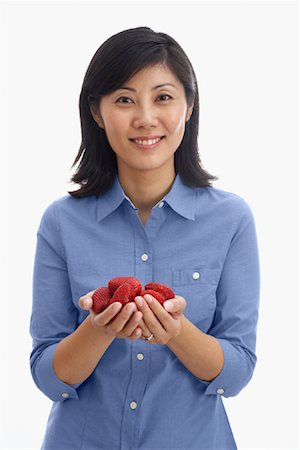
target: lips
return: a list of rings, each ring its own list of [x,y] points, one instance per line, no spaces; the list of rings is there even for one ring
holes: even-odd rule
[[[128,139],[131,140],[146,140],[146,141],[148,140],[160,138],[162,138],[165,136],[157,135],[151,135],[147,136],[137,136],[133,138]]]
[[[146,138],[145,137],[141,138],[141,137],[132,138],[128,139],[133,142],[137,143],[137,141],[144,142],[142,141],[146,142],[156,140],[158,139],[157,143],[158,142],[164,138],[166,136],[156,136],[154,137],[155,136]]]
[[[137,147],[141,149],[151,150],[157,148],[160,144],[162,140],[165,136],[164,136],[153,139],[147,140],[131,139],[129,140]]]

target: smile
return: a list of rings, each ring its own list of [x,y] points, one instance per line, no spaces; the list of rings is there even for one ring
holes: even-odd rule
[[[163,137],[152,139],[146,140],[130,139],[130,141],[137,145],[141,148],[146,148],[151,149],[157,147],[160,143],[160,142],[164,137],[163,135]]]
[[[157,139],[143,140],[135,140],[135,139],[132,141],[141,145],[151,145],[156,143],[162,138],[155,138]]]

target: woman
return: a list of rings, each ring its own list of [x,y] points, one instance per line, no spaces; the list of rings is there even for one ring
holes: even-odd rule
[[[92,58],[84,79],[80,99],[82,142],[73,166],[80,160],[79,167],[71,180],[81,188],[55,201],[45,210],[38,230],[33,282],[33,304],[30,329],[34,344],[30,359],[32,375],[37,387],[54,402],[50,414],[42,446],[44,450],[98,450],[134,449],[229,450],[237,448],[221,397],[236,396],[246,385],[252,376],[256,361],[255,352],[259,297],[259,260],[254,218],[246,201],[236,194],[211,187],[210,180],[218,179],[202,169],[197,146],[199,107],[197,83],[191,63],[178,43],[165,33],[158,33],[145,26],[120,32],[103,43]],[[138,297],[124,307],[118,302],[96,315],[92,309],[92,295],[96,288],[107,285],[110,279],[119,276],[134,276],[143,284],[153,281],[172,287],[175,297],[161,305],[152,296]]]

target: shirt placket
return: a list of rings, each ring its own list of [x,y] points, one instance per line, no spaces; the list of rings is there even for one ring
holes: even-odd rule
[[[143,340],[139,339],[131,343],[131,375],[129,384],[127,390],[125,401],[123,417],[121,428],[121,450],[131,450],[138,449],[139,431],[139,419],[142,412],[142,404],[144,395],[147,385],[151,367],[151,357],[153,357],[151,350],[151,344],[147,344]],[[128,205],[130,223],[134,231],[134,261],[135,277],[140,280],[143,290],[146,283],[152,282],[153,266],[153,253],[151,243],[159,226],[162,217],[160,209],[154,208],[148,221],[145,226],[141,222],[136,208]]]

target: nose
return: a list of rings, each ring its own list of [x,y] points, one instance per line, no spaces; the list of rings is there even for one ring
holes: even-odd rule
[[[158,125],[158,122],[157,111],[154,106],[146,105],[142,105],[135,110],[133,121],[133,125],[136,129],[141,127],[146,128],[154,127]]]

